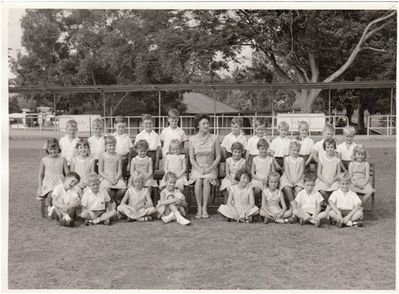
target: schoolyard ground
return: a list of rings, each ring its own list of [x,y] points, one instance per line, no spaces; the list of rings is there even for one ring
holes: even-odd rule
[[[94,288],[105,289],[390,289],[395,289],[395,191],[396,153],[394,140],[383,140],[363,141],[369,148],[369,157],[376,167],[376,205],[374,213],[366,213],[363,228],[339,228],[325,224],[320,228],[309,225],[288,224],[284,225],[259,223],[247,224],[228,223],[221,216],[213,215],[209,220],[195,220],[191,214],[192,225],[184,227],[175,223],[166,225],[158,221],[143,223],[128,223],[124,220],[109,226],[100,225],[87,227],[83,225],[73,228],[60,227],[56,222],[40,218],[39,203],[35,198],[39,161],[44,156],[43,141],[21,140],[10,140],[9,159],[9,217],[8,288],[13,289],[49,288],[54,289]]]

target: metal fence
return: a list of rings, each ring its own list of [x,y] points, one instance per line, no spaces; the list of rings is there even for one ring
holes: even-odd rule
[[[367,120],[367,134],[368,136],[372,134],[378,134],[388,136],[392,136],[396,135],[396,115],[370,115]]]

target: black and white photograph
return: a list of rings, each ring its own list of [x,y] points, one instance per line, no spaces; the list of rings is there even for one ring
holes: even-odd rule
[[[110,3],[47,3],[3,4],[2,21],[3,80],[2,101],[5,110],[2,126],[2,217],[3,269],[3,290],[242,290],[396,290],[396,128],[397,2],[355,3],[351,6],[340,2],[266,3],[220,2],[218,6],[205,3],[194,5],[184,2]]]

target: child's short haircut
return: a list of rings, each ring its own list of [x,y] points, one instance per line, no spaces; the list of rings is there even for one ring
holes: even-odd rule
[[[352,126],[347,126],[343,128],[343,131],[344,135],[348,135],[355,136],[356,132],[356,129]]]
[[[80,138],[76,144],[75,148],[78,149],[79,146],[85,146],[89,148],[90,151],[90,146],[88,140],[85,138]]]
[[[89,177],[88,178],[88,182],[90,183],[99,182],[100,180],[100,178],[98,174],[96,173],[90,173]]]
[[[165,176],[165,181],[169,181],[171,179],[177,179],[177,175],[173,172],[170,172],[170,171],[166,173]]]
[[[68,120],[66,124],[66,128],[71,127],[77,127],[77,121],[72,119],[73,120]]]
[[[78,173],[74,172],[75,171],[71,171],[67,173],[66,177],[69,178],[73,177],[74,178],[79,182],[80,182],[81,178]]]
[[[181,144],[179,140],[177,139],[172,139],[169,144],[169,151],[171,151],[172,144],[173,145],[178,145],[180,150],[181,148]]]
[[[240,117],[234,117],[231,122],[231,124],[236,124],[240,126],[241,128],[243,125],[243,119]]]
[[[135,144],[135,148],[138,150],[142,150],[147,151],[149,148],[149,143],[145,140],[140,140]]]
[[[244,152],[244,147],[242,143],[238,142],[234,142],[231,146],[231,151],[238,150],[242,152]]]
[[[257,144],[257,149],[260,149],[260,147],[264,147],[268,149],[269,148],[269,144],[267,140],[263,138],[261,140],[260,138]]]
[[[262,126],[266,127],[266,123],[264,119],[256,119],[255,122],[255,128],[260,127],[258,126]]]
[[[267,187],[269,186],[269,182],[270,178],[274,178],[277,179],[278,185],[277,183],[277,188],[279,188],[280,183],[279,178],[280,180],[280,175],[276,172],[271,172],[269,175],[267,182]]]
[[[104,124],[102,119],[98,118],[96,119],[92,122],[92,126],[95,127],[104,127]]]
[[[300,121],[298,124],[298,130],[302,130],[300,129],[305,128],[309,129],[309,125],[308,122],[304,121]]]
[[[146,121],[147,120],[151,120],[151,122],[153,118],[152,115],[148,114],[143,114],[142,117],[142,122]]]
[[[306,173],[304,176],[304,180],[303,178],[304,183],[309,182],[313,182],[313,184],[316,180],[316,178],[314,174],[312,173]]]
[[[45,147],[46,151],[46,154],[49,154],[48,150],[51,149],[52,149],[56,148],[59,152],[60,154],[61,150],[60,145],[59,146],[59,141],[55,138],[49,138],[46,143]]]
[[[287,122],[283,121],[281,121],[278,125],[278,129],[285,129],[289,130],[289,126]]]
[[[326,139],[323,143],[323,149],[326,150],[327,143],[328,144],[332,144],[334,145],[334,149],[336,149],[336,142],[333,138],[330,138]]]
[[[107,135],[109,136],[106,136],[104,140],[105,144],[116,144],[116,142],[117,142],[115,137],[111,135]]]
[[[115,125],[119,123],[125,123],[125,118],[122,116],[117,116],[114,120],[114,125]]]
[[[339,177],[339,183],[346,182],[351,182],[351,177],[349,173],[347,172],[343,174]]]
[[[362,144],[358,144],[354,147],[353,152],[353,157],[355,157],[356,153],[359,153],[364,154],[366,160],[367,156],[367,151],[366,147]]]
[[[327,122],[323,128],[323,132],[327,131],[328,130],[332,131],[333,132],[334,132],[334,128],[333,125],[332,125],[328,123]]]
[[[252,176],[250,171],[246,168],[241,168],[241,169],[237,171],[234,179],[238,182],[240,181],[242,175],[244,175],[248,177],[250,183],[251,179],[252,181]]]
[[[301,147],[301,146],[300,142],[299,142],[295,140],[296,141],[291,141],[289,145],[289,150],[291,150],[295,147],[296,147],[300,149]]]
[[[168,110],[168,117],[171,118],[179,118],[179,111],[177,109],[173,108],[172,108]]]

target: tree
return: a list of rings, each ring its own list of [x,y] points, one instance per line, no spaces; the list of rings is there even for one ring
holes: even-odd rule
[[[9,100],[9,113],[17,113],[21,111],[20,107],[18,103],[18,101],[15,96],[11,96]]]

